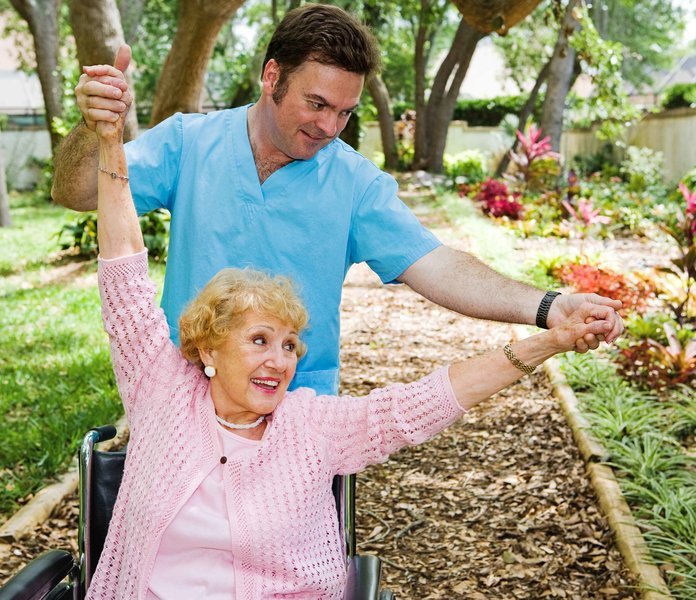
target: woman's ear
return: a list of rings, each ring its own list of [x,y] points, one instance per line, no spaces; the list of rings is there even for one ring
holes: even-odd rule
[[[204,365],[214,365],[214,356],[215,352],[208,349],[202,349],[200,348],[198,349],[201,360]]]

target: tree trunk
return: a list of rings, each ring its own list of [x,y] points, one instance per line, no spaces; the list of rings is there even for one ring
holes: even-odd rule
[[[569,45],[569,39],[573,32],[580,26],[573,13],[580,0],[570,0],[566,9],[563,20],[559,29],[559,34],[550,63],[545,100],[543,106],[540,126],[543,134],[549,136],[554,151],[560,151],[560,142],[563,126],[563,120],[566,98],[573,80],[575,57],[575,50]]]
[[[60,73],[58,67],[58,15],[60,0],[10,0],[12,5],[27,23],[33,38],[38,74],[41,85],[45,108],[46,121],[53,151],[61,140],[60,136],[52,129],[53,118],[60,117],[62,113],[61,96],[62,89]]]
[[[120,15],[120,20],[123,32],[123,36],[127,44],[133,45],[137,39],[137,30],[144,10],[145,0],[118,0],[118,8]]]
[[[368,89],[377,108],[384,158],[384,169],[395,171],[398,167],[398,157],[397,144],[394,126],[394,118],[388,90],[384,82],[380,76],[374,75],[367,83]]]
[[[541,87],[548,77],[551,61],[549,59],[539,73],[534,86],[530,93],[526,102],[518,115],[518,129],[523,130],[528,119],[533,112],[539,92]],[[510,154],[516,151],[519,144],[519,139],[515,136],[513,143],[509,151],[504,154],[497,167],[495,173],[496,178],[501,177],[506,170],[510,162]]]
[[[415,103],[416,119],[414,135],[414,155],[412,168],[421,169],[426,166],[428,157],[427,139],[425,119],[420,118],[426,114],[425,85],[426,71],[428,54],[426,50],[426,46],[429,39],[427,21],[427,13],[429,9],[429,2],[422,0],[416,33],[414,60],[415,94]]]
[[[81,67],[85,65],[106,64],[112,65],[118,49],[125,41],[120,19],[120,14],[115,0],[69,0],[70,20],[76,43],[78,61]],[[138,129],[136,110],[134,101],[128,113],[124,135],[126,141],[137,137]],[[130,74],[126,73],[126,78],[133,94],[134,88]]]
[[[176,112],[199,112],[201,108],[205,74],[217,35],[224,24],[243,3],[243,0],[181,0],[177,30],[170,50],[161,73],[154,98],[150,125],[153,126]]]
[[[477,44],[484,34],[473,28],[462,18],[459,25],[448,53],[440,66],[433,82],[427,107],[425,137],[429,152],[426,168],[429,172],[440,173],[443,168],[443,159],[448,129],[451,122],[461,86],[464,79]]]
[[[358,150],[360,143],[360,121],[358,113],[351,115],[345,127],[339,136],[340,139],[352,147],[353,149]]]
[[[0,227],[9,227],[12,225],[12,221],[9,209],[9,199],[5,175],[4,153],[0,148]]]

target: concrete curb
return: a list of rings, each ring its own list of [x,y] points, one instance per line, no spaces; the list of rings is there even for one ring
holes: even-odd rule
[[[4,556],[12,542],[18,541],[28,536],[41,524],[48,519],[60,502],[77,489],[78,481],[78,464],[77,457],[72,461],[67,472],[60,476],[57,482],[49,485],[39,491],[30,502],[21,508],[0,527],[0,557]],[[100,444],[100,450],[109,450],[124,441],[128,431],[125,415],[116,423],[117,433],[115,438]]]
[[[614,534],[618,548],[627,567],[638,580],[643,600],[671,600],[672,596],[659,570],[652,560],[645,541],[621,492],[619,484],[611,468],[600,461],[607,461],[608,454],[591,434],[590,425],[580,411],[577,398],[561,373],[558,361],[552,358],[544,362],[544,369],[553,387],[555,395],[570,427],[575,441],[586,464],[591,483],[599,501],[600,506]],[[529,336],[529,330],[522,326],[513,326],[515,339],[521,339]]]

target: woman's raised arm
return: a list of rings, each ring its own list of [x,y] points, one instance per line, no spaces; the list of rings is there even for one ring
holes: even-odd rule
[[[134,254],[144,250],[144,243],[132,197],[128,180],[127,164],[123,144],[123,131],[127,114],[123,113],[114,121],[97,121],[96,132],[99,143],[98,190],[97,212],[98,220],[98,239],[100,256],[106,260]],[[122,73],[111,67],[114,71],[113,75],[123,77]]]

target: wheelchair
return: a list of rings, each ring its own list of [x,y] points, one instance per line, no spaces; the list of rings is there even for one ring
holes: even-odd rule
[[[92,429],[84,436],[79,452],[79,500],[78,557],[64,550],[49,550],[33,560],[9,580],[0,590],[0,600],[82,600],[85,596],[103,548],[125,464],[126,450],[107,452],[96,450],[96,444],[114,438],[117,430],[112,424]],[[343,600],[394,600],[394,594],[388,590],[380,590],[381,562],[375,555],[356,555],[355,517],[355,475],[334,478],[333,491],[346,551],[347,583]]]

